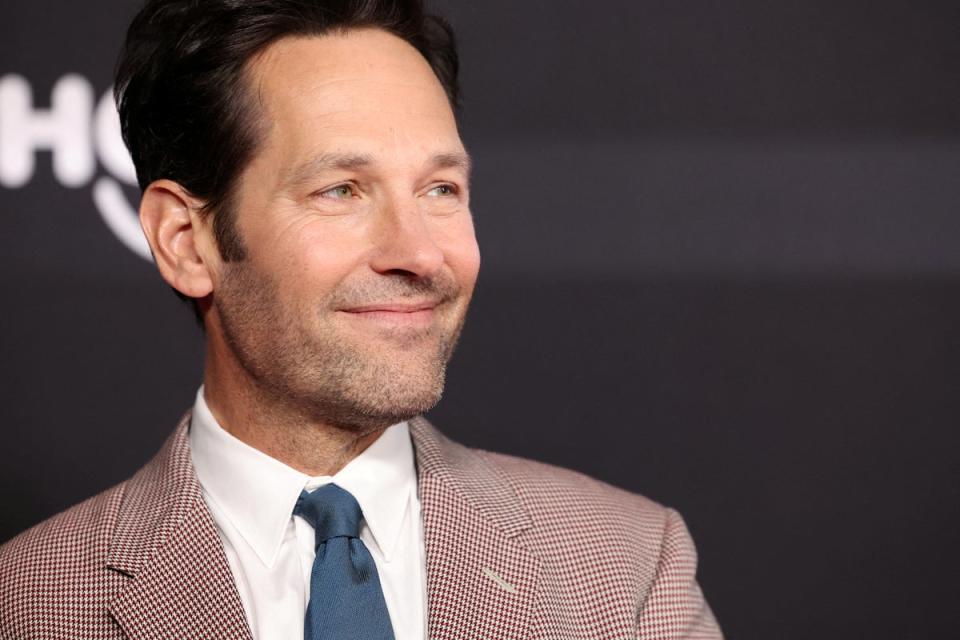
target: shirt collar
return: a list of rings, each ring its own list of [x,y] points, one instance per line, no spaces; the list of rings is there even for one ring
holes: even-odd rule
[[[360,506],[365,520],[385,560],[389,563],[400,536],[401,527],[416,488],[414,454],[407,423],[401,422],[386,429],[379,438],[333,476],[308,476],[248,445],[223,429],[217,422],[205,401],[201,385],[194,405],[189,435],[192,460],[201,486],[268,568],[275,562],[297,499],[302,489],[312,490],[331,481],[353,494]]]

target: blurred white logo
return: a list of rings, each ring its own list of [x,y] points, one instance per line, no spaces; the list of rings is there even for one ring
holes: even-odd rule
[[[51,150],[54,177],[65,187],[77,188],[90,186],[94,204],[106,225],[124,245],[145,259],[152,260],[149,247],[141,231],[137,213],[126,197],[122,184],[136,185],[135,169],[121,137],[119,121],[111,91],[107,91],[96,104],[92,84],[84,77],[74,74],[65,75],[58,80],[52,89],[50,109],[34,109],[31,86],[23,76],[12,74],[0,78],[0,185],[9,188],[18,188],[27,185],[34,175],[36,151]],[[109,174],[95,179],[97,158]]]

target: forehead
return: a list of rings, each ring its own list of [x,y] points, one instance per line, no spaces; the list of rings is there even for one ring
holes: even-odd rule
[[[267,147],[283,148],[288,154],[301,155],[333,150],[378,154],[402,149],[429,152],[438,146],[448,151],[454,141],[460,146],[454,115],[442,86],[427,62],[417,50],[398,37],[378,29],[359,29],[320,36],[284,38],[272,44],[253,60],[248,68],[249,78],[265,124]]]

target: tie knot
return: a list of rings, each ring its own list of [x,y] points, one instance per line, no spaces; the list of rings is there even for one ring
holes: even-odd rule
[[[359,529],[362,512],[358,503],[352,494],[338,486],[331,483],[320,487],[309,493],[302,491],[295,506],[293,513],[302,517],[315,529],[315,542],[317,546],[334,537],[359,537]]]

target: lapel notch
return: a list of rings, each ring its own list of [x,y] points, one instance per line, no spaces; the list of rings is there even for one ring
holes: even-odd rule
[[[132,578],[110,606],[110,613],[131,640],[143,640],[161,638],[252,639],[242,605],[214,522],[207,509],[191,463],[187,431],[190,417],[188,413],[155,458],[128,482],[111,543],[107,566]]]

